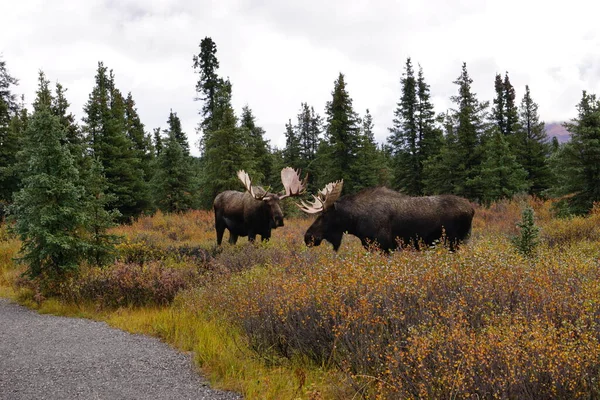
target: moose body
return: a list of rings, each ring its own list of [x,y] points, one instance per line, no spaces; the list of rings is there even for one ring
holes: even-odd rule
[[[270,238],[271,234],[271,230],[284,225],[282,211],[278,204],[279,198],[273,197],[267,201],[257,200],[248,192],[244,193],[230,190],[221,193],[214,199],[215,222],[215,226],[217,234],[217,244],[220,246],[225,229],[230,230],[229,243],[235,244],[239,236],[243,237],[248,236],[250,241],[254,241],[257,235],[261,235],[261,240],[266,240]]]
[[[217,195],[213,203],[215,215],[215,226],[217,237],[217,245],[221,245],[225,229],[230,231],[229,243],[235,244],[239,236],[248,236],[249,241],[254,241],[257,235],[261,235],[261,240],[268,240],[271,235],[271,230],[284,225],[282,211],[279,204],[280,200],[289,196],[297,196],[304,191],[307,178],[300,182],[299,173],[288,166],[281,171],[281,177],[284,188],[284,193],[280,194],[270,192],[259,186],[252,186],[249,176],[243,171],[238,171],[238,177],[246,188],[247,192],[240,192],[232,190],[225,191]]]
[[[322,207],[322,212],[306,232],[304,240],[307,245],[319,245],[323,239],[329,241],[336,252],[341,244],[343,233],[347,232],[358,237],[366,248],[375,243],[383,251],[388,252],[397,248],[402,244],[412,244],[418,248],[420,242],[429,245],[443,237],[452,250],[469,235],[474,214],[474,210],[468,200],[452,195],[445,195],[418,197],[407,196],[384,187],[378,187],[364,190],[356,194],[344,196],[335,201],[330,201],[329,207]]]

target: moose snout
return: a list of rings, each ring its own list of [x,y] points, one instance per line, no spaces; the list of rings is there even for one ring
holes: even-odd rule
[[[284,226],[284,222],[283,217],[276,217],[275,219],[275,223],[276,227],[282,227]]]
[[[313,236],[312,234],[306,233],[304,236],[304,241],[305,243],[308,247],[317,246],[320,244],[321,240]]]

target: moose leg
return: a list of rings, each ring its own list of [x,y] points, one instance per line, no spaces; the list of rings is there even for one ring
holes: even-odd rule
[[[236,243],[238,239],[238,235],[230,231],[229,242],[231,245],[236,244]]]
[[[215,225],[217,237],[217,245],[220,246],[222,241],[223,235],[226,227],[224,222],[217,219]]]
[[[261,235],[261,241],[267,241],[269,240],[271,236],[271,232],[269,232],[271,231],[267,232]]]
[[[254,242],[256,237],[256,233],[254,232],[248,232],[248,238],[249,242]]]

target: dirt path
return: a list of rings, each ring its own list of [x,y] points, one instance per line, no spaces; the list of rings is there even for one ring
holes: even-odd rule
[[[0,297],[0,399],[149,399],[207,399],[230,400],[242,398],[235,393],[212,390],[195,371],[190,357],[180,353],[155,338],[141,335],[135,335],[111,328],[105,323],[82,319],[41,315]]]

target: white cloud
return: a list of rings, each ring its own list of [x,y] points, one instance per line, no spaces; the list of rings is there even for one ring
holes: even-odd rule
[[[523,0],[486,1],[472,0],[431,1],[425,2],[381,0],[321,1],[285,2],[277,0],[206,0],[202,1],[132,0],[43,1],[23,0],[16,2],[2,1],[3,16],[0,28],[0,50],[10,72],[22,82],[17,91],[32,101],[37,83],[37,71],[42,68],[51,81],[59,80],[67,89],[73,112],[79,117],[93,85],[97,62],[102,61],[115,72],[117,85],[125,93],[131,91],[147,130],[165,125],[170,108],[178,114],[193,146],[197,139],[195,132],[200,104],[193,101],[196,76],[192,69],[192,55],[197,53],[200,40],[209,35],[217,43],[221,75],[230,77],[233,84],[233,99],[236,110],[248,103],[274,145],[282,147],[284,126],[289,118],[295,119],[301,102],[306,101],[322,115],[339,71],[344,73],[356,111],[362,114],[368,107],[374,116],[376,139],[385,140],[399,94],[399,80],[407,56],[422,65],[438,111],[445,111],[450,105],[449,97],[457,91],[454,84],[464,60],[474,81],[473,88],[481,100],[492,100],[494,74],[508,71],[519,101],[527,83],[545,121],[563,120],[573,117],[582,90],[600,93],[600,35],[596,29],[599,7],[586,0],[563,2]]]

